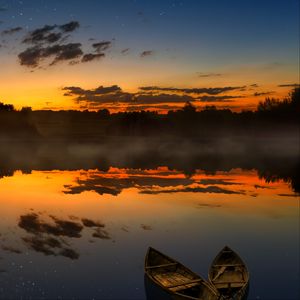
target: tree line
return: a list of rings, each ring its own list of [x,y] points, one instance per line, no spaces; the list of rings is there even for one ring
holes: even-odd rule
[[[214,106],[206,106],[199,112],[192,103],[187,102],[182,109],[169,111],[166,115],[153,111],[143,111],[111,113],[106,108],[98,111],[53,111],[49,110],[39,111],[34,111],[29,107],[23,107],[20,111],[16,110],[12,104],[4,104],[0,102],[0,137],[20,137],[24,138],[31,137],[48,137],[59,136],[72,139],[80,139],[104,136],[162,136],[195,137],[204,138],[221,137],[227,134],[244,136],[253,135],[262,135],[268,132],[276,132],[299,127],[298,119],[300,114],[300,88],[294,88],[289,96],[283,99],[267,98],[258,104],[256,111],[250,111],[234,112],[229,109],[218,109]]]

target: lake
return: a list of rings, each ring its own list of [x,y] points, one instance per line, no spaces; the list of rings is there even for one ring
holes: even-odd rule
[[[67,155],[54,159],[57,148],[53,146],[51,160],[40,147],[33,150],[27,146],[18,157],[15,148],[5,155],[1,152],[0,195],[1,209],[0,222],[0,299],[146,299],[144,284],[144,258],[149,245],[179,261],[206,279],[210,264],[219,251],[226,245],[237,251],[247,265],[250,273],[250,284],[249,299],[299,299],[299,197],[294,167],[296,162],[284,157],[258,163],[231,157],[226,160],[219,158],[213,163],[206,158],[186,161],[165,159],[166,165],[154,155],[152,160],[129,159],[126,155],[127,163],[109,160],[104,163],[105,152],[100,152],[103,159],[95,160],[100,167],[96,167],[85,158],[94,156],[93,151],[86,153],[70,168]],[[82,144],[68,150],[70,157],[74,156],[74,149],[82,149]],[[284,170],[283,174],[276,173],[275,170]],[[237,162],[228,165],[228,161]]]

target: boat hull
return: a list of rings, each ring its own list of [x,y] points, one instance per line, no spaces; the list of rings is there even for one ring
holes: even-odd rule
[[[249,273],[245,264],[239,256],[232,250],[226,246],[220,251],[214,260],[210,268],[209,273],[209,281],[225,299],[242,300],[247,299],[249,286]]]

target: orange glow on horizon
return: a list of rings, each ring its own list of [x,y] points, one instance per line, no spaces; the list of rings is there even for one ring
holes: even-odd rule
[[[186,103],[170,103],[166,102],[162,104],[155,105],[147,105],[146,110],[144,105],[134,104],[134,109],[129,106],[131,105],[123,104],[114,107],[114,104],[103,104],[96,108],[92,108],[88,106],[81,107],[80,104],[76,104],[72,97],[68,97],[62,96],[63,92],[58,89],[52,89],[52,88],[40,90],[31,87],[27,87],[24,95],[24,90],[17,89],[11,97],[11,91],[1,90],[1,97],[0,102],[7,104],[13,104],[18,111],[23,107],[31,106],[33,110],[51,110],[55,111],[64,110],[77,110],[82,111],[87,109],[91,111],[95,111],[107,108],[111,113],[142,110],[157,111],[160,113],[165,114],[170,110],[175,110],[182,109]],[[216,106],[217,109],[229,109],[235,112],[239,112],[243,110],[248,110],[255,111],[259,102],[264,101],[267,97],[271,98],[284,99],[289,95],[290,89],[281,89],[271,95],[255,97],[253,96],[245,96],[239,100],[235,100],[231,102],[199,102],[195,101],[191,103],[199,110],[201,110],[207,106]],[[165,109],[160,106],[168,106],[171,108]],[[12,97],[15,101],[9,101]],[[234,97],[234,92],[230,94]]]

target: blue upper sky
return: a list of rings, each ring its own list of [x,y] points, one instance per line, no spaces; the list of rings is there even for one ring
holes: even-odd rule
[[[222,55],[229,57],[238,55],[259,53],[265,56],[270,55],[269,51],[276,47],[276,54],[286,55],[287,51],[293,50],[299,41],[299,0],[252,0],[245,1],[237,0],[219,1],[189,0],[106,0],[102,1],[96,0],[25,0],[21,1],[13,0],[5,1],[0,1],[0,7],[8,11],[1,13],[0,18],[4,23],[1,27],[23,26],[32,29],[45,24],[62,23],[72,20],[78,20],[85,29],[82,33],[86,38],[95,37],[110,39],[114,38],[128,46],[161,47],[183,48],[189,53],[193,53],[193,49],[200,49],[218,52],[218,47],[222,46]]]

